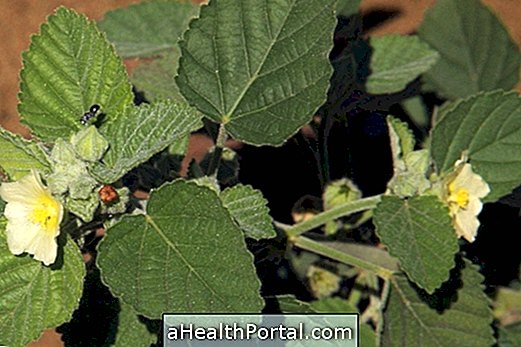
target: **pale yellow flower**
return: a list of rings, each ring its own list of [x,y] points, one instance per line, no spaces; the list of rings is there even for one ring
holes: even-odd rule
[[[477,217],[481,211],[482,207],[481,199],[485,197],[490,191],[488,184],[477,174],[472,171],[472,166],[468,163],[457,163],[455,174],[449,177],[446,187],[446,194],[445,199],[448,204],[450,213],[453,219],[453,223],[458,237],[463,237],[470,242],[474,241],[480,224]]]
[[[4,213],[8,221],[6,229],[7,240],[9,249],[13,254],[18,255],[24,252],[34,255],[34,259],[42,261],[46,265],[54,264],[57,254],[57,243],[56,238],[60,232],[59,226],[63,216],[63,206],[51,194],[48,189],[44,186],[38,173],[33,170],[17,182],[3,183],[0,187],[0,197],[7,202]]]

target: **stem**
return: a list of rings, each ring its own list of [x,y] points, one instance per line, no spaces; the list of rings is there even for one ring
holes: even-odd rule
[[[310,140],[301,132],[299,132],[300,136],[304,141],[314,157],[317,168],[320,184],[321,189],[323,190],[326,181],[324,179],[324,175],[322,167],[322,162],[320,154],[317,149],[313,146]]]
[[[373,210],[367,210],[363,212],[363,213],[360,217],[355,223],[351,224],[347,224],[344,226],[348,229],[353,229],[357,228],[369,220],[373,217]]]
[[[381,199],[381,195],[376,195],[371,197],[365,198],[335,206],[331,209],[318,214],[306,221],[294,225],[286,229],[286,234],[289,239],[294,238],[303,233],[325,224],[329,221],[358,212],[375,208]]]
[[[354,255],[343,252],[328,245],[300,235],[292,240],[294,245],[298,247],[346,264],[347,264],[372,272],[382,278],[387,279],[391,278],[398,268],[394,261],[389,261],[388,266],[380,265],[368,260],[363,259]]]
[[[389,299],[390,289],[390,279],[385,279],[384,282],[380,300],[381,304],[380,315],[379,320],[378,320],[376,329],[377,335],[376,333],[377,338],[376,345],[380,347],[380,343],[384,325],[383,311],[386,306]]]
[[[275,226],[283,231],[285,231],[291,228],[292,226],[288,224],[282,223],[274,220],[273,222],[274,226]]]
[[[318,164],[321,165],[322,180],[325,182],[329,182],[330,178],[329,157],[328,145],[328,141],[333,124],[333,119],[331,115],[325,114],[323,117],[322,122],[320,126],[319,137],[321,160],[322,161]]]
[[[222,153],[226,139],[226,132],[223,124],[221,123],[219,127],[219,131],[217,137],[213,154],[208,167],[207,175],[217,177],[218,169],[220,165]]]

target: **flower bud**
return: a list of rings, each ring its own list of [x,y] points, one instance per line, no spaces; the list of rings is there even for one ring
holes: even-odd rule
[[[90,126],[82,130],[72,136],[71,140],[74,150],[80,159],[91,162],[95,162],[101,159],[107,150],[109,145],[108,141],[100,134],[95,126]]]

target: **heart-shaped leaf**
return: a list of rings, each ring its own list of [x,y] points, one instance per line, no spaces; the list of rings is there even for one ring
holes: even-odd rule
[[[432,133],[431,150],[433,159],[438,169],[442,173],[452,170],[455,164],[465,150],[475,172],[482,176],[491,188],[491,192],[485,197],[484,201],[494,201],[509,193],[521,183],[521,98],[513,92],[496,91],[478,94],[462,101],[441,108],[438,116],[439,120],[435,125]]]
[[[277,236],[272,224],[273,222],[269,214],[269,210],[267,206],[267,201],[263,196],[261,192],[247,185],[238,185],[225,189],[221,194],[221,198],[225,206],[244,232],[246,236],[258,240],[264,238],[271,238]]]
[[[434,196],[419,196],[404,200],[394,196],[384,196],[374,213],[374,222],[377,227],[377,234],[382,241],[389,249],[390,254],[399,259],[401,268],[405,271],[409,278],[430,293],[440,286],[449,276],[449,271],[455,266],[454,257],[459,248],[456,235],[449,216],[447,208]]]
[[[384,315],[384,329],[382,335],[382,346],[401,346],[405,347],[430,346],[490,347],[494,344],[493,331],[491,325],[493,318],[488,299],[483,290],[482,282],[483,278],[476,268],[465,260],[465,266],[461,274],[461,281],[451,281],[452,287],[446,291],[440,292],[438,296],[429,297],[423,291],[416,288],[403,276],[398,276],[391,281],[391,289]],[[441,304],[447,303],[447,308],[431,307],[429,303]],[[450,291],[459,288],[451,299]]]
[[[124,303],[120,303],[121,309],[119,313],[117,331],[114,343],[109,346],[116,347],[126,347],[134,345],[138,340],[140,345],[149,346],[157,340],[157,336],[149,331],[148,330],[146,325],[141,321],[136,313],[132,308],[132,307]]]
[[[432,67],[439,58],[439,54],[416,36],[389,35],[381,37],[371,38],[370,41],[374,51],[371,57],[371,69],[372,71],[367,80],[367,91],[374,94],[395,93],[405,88],[407,84]]]
[[[176,1],[154,0],[107,12],[104,19],[99,24],[100,29],[106,32],[109,40],[115,44],[118,54],[124,57],[146,57],[172,50],[178,51],[177,42],[187,28],[189,20],[198,14],[199,6],[187,1]]]
[[[257,145],[267,144],[280,145],[309,120],[325,99],[332,70],[327,56],[333,45],[332,36],[335,25],[335,0],[306,0],[261,2],[254,0],[215,0],[200,9],[200,17],[192,22],[180,45],[182,54],[177,82],[181,92],[187,100],[213,121],[224,124],[228,132],[236,138]]]
[[[511,90],[518,81],[521,58],[518,48],[503,25],[496,16],[481,0],[438,0],[433,8],[428,11],[419,29],[419,36],[440,54],[440,59],[425,75],[427,81],[436,91],[445,96],[452,99],[464,97],[483,91],[498,89]]]
[[[264,303],[259,295],[260,283],[256,276],[252,255],[247,251],[242,232],[235,224],[215,192],[209,188],[178,180],[152,192],[145,215],[127,216],[107,230],[107,234],[101,243],[97,260],[102,272],[102,277],[115,295],[130,305],[139,313],[151,318],[160,318],[163,312],[259,312]]]
[[[103,163],[98,163],[92,167],[91,173],[102,181],[108,183],[114,182],[131,169],[146,161],[154,155],[201,126],[201,113],[185,104],[179,104],[167,101],[163,101],[151,105],[145,104],[138,107],[130,107],[125,117],[100,128],[101,133],[110,141],[109,149],[103,158]]]
[[[20,103],[18,108],[23,122],[29,126],[35,135],[48,143],[60,137],[67,137],[81,128],[80,117],[94,104],[99,104],[107,122],[116,119],[128,105],[132,104],[133,96],[125,69],[119,58],[115,53],[113,47],[98,30],[94,23],[88,21],[86,17],[63,7],[57,10],[40,29],[40,34],[33,36],[29,50],[23,54],[23,67],[20,77],[21,82],[19,95]]]
[[[27,255],[21,256],[15,256],[9,251],[5,234],[6,220],[2,217],[0,221],[0,271],[2,275],[0,279],[0,345],[4,344],[11,347],[23,347],[40,336],[43,330],[57,326],[69,320],[78,305],[82,292],[85,269],[82,256],[77,246],[64,234],[60,237],[60,241],[65,243],[58,256],[56,264],[51,267],[44,266]]]

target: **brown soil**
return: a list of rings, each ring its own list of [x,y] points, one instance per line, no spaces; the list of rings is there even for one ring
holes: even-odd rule
[[[0,59],[0,124],[7,129],[28,136],[30,131],[19,123],[16,109],[18,88],[18,74],[21,67],[21,52],[28,48],[31,34],[38,32],[40,25],[55,8],[61,5],[72,8],[92,19],[100,19],[109,10],[139,2],[139,0],[108,0],[86,1],[62,0],[0,0]],[[363,0],[361,8],[363,13],[382,11],[392,14],[391,18],[372,30],[370,35],[382,35],[392,33],[412,33],[421,21],[426,8],[434,4],[436,0]],[[486,4],[490,5],[499,15],[509,29],[516,43],[521,46],[521,0],[483,0]],[[28,345],[32,347],[52,347],[63,346],[59,334],[51,330],[45,332],[40,341]],[[202,140],[194,138],[190,143],[191,151],[196,158],[201,158],[201,154],[212,144],[206,139]]]

